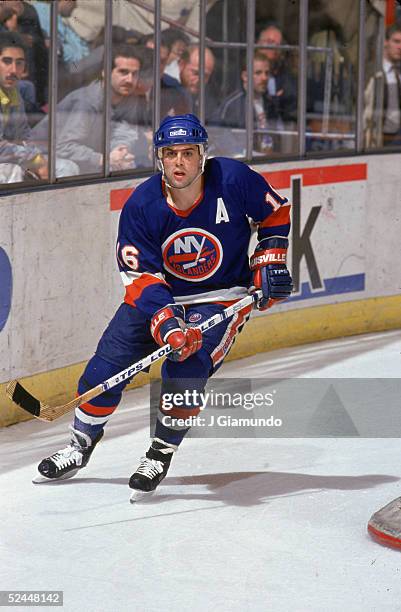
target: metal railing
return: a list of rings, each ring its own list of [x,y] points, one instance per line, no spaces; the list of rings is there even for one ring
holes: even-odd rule
[[[246,142],[244,159],[249,162],[255,160],[254,135],[262,133],[275,134],[297,138],[296,158],[304,158],[307,154],[307,139],[319,138],[329,141],[344,140],[354,144],[353,153],[364,153],[364,127],[363,122],[366,54],[366,30],[367,0],[359,0],[358,45],[358,56],[355,112],[344,132],[338,133],[330,127],[333,76],[333,49],[329,46],[313,46],[308,43],[308,0],[299,0],[298,44],[260,44],[255,42],[255,28],[256,0],[246,0],[246,17],[245,40],[236,42],[228,41],[230,12],[228,1],[224,0],[222,9],[223,21],[222,25],[223,41],[213,40],[206,35],[208,0],[199,0],[199,30],[188,27],[180,22],[163,15],[162,0],[152,0],[152,5],[142,0],[130,0],[132,4],[148,12],[153,16],[154,28],[153,95],[152,129],[156,128],[160,121],[161,84],[160,71],[161,29],[164,24],[180,29],[199,42],[199,113],[201,121],[205,121],[206,94],[205,71],[205,47],[222,50],[223,61],[227,63],[230,50],[246,51],[246,65],[248,80],[246,95]],[[296,130],[289,126],[276,130],[254,128],[253,57],[257,49],[270,49],[298,54],[297,101],[297,123]],[[81,182],[86,179],[106,179],[117,176],[146,174],[152,170],[151,163],[148,170],[111,172],[109,157],[111,135],[111,87],[104,86],[103,136],[103,162],[101,170],[98,174],[59,179],[56,175],[57,111],[58,87],[58,2],[50,2],[51,20],[49,83],[49,119],[48,142],[49,184]],[[307,104],[309,55],[321,52],[325,56],[322,110],[319,120],[321,128],[314,132],[307,128]],[[111,82],[112,64],[113,0],[104,0],[104,38],[103,81],[107,84]],[[384,28],[382,20],[378,42],[376,75],[380,72]],[[383,87],[379,88],[379,94],[376,98],[376,115],[378,105],[383,104]],[[228,88],[227,74],[223,71],[222,84]]]

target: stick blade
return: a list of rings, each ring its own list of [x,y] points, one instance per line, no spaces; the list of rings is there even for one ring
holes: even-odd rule
[[[9,398],[15,403],[23,409],[35,417],[39,417],[41,409],[41,404],[39,400],[38,400],[21,385],[18,381],[14,380],[9,383],[6,388],[6,393]]]
[[[14,380],[9,383],[6,388],[6,394],[10,399],[23,409],[35,417],[43,421],[50,422],[64,415],[74,409],[78,407],[83,403],[90,400],[99,395],[105,390],[103,382],[67,403],[55,406],[50,406],[40,401],[25,389],[18,381]]]
[[[374,540],[383,545],[399,549],[401,549],[401,497],[395,499],[373,514],[368,523],[368,532]]]

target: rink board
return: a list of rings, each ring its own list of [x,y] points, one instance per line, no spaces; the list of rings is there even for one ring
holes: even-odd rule
[[[4,396],[4,383],[14,378],[24,378],[46,401],[72,397],[82,365],[94,352],[99,337],[122,298],[124,293],[114,256],[119,211],[131,189],[142,181],[137,179],[6,196],[2,197],[2,222],[0,226],[0,269],[3,273],[0,287],[0,426],[20,420],[21,411],[11,406]],[[401,228],[399,201],[401,154],[274,164],[257,167],[280,193],[287,196],[293,203],[289,261],[297,289],[290,300],[270,313],[255,316],[230,357],[235,358],[266,350],[338,336],[401,327],[401,268],[396,264]]]

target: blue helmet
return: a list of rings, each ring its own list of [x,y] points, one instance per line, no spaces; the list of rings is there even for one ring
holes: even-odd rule
[[[183,114],[185,115],[170,116],[166,117],[161,123],[159,129],[155,132],[153,141],[155,149],[178,144],[201,144],[207,146],[208,136],[206,130],[195,115],[191,114]]]

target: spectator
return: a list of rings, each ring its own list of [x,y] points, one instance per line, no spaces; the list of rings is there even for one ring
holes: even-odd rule
[[[165,70],[171,49],[169,39],[165,38],[164,31],[161,36],[160,55],[160,73],[161,77],[160,106],[160,115],[162,118],[179,114],[185,114],[191,112],[192,100],[190,95],[177,79],[165,73]],[[152,108],[153,100],[153,65],[154,35],[149,35],[140,40],[145,45],[145,52],[147,55],[144,68],[141,79],[141,84],[144,89],[149,105],[148,123],[151,125]]]
[[[57,31],[58,39],[58,55],[64,67],[69,70],[73,70],[75,65],[82,59],[88,55],[90,51],[88,43],[75,32],[66,19],[71,16],[77,4],[77,0],[59,0],[58,5]],[[40,22],[41,27],[45,35],[47,48],[50,46],[50,31],[51,27],[50,10],[50,2],[47,0],[35,1],[35,6]]]
[[[81,62],[90,54],[90,48],[88,42],[79,36],[73,28],[68,20],[76,8],[77,4],[77,0],[59,0],[58,5],[57,28],[58,83],[57,100],[59,100],[72,90],[85,84],[78,80],[77,72]],[[50,0],[42,0],[35,2],[35,6],[45,38],[46,47],[50,48],[51,13]]]
[[[17,13],[12,3],[8,3],[2,0],[0,2],[0,30],[1,32],[5,31],[14,30],[17,24]]]
[[[12,17],[4,23],[5,27],[9,30],[20,34],[25,45],[26,65],[26,71],[22,77],[33,82],[35,88],[37,105],[41,108],[47,101],[48,59],[48,50],[46,49],[44,37],[36,11],[33,5],[21,0],[0,0],[0,4],[4,4],[15,13]]]
[[[367,146],[388,146],[401,145],[401,25],[400,21],[387,28],[385,37],[383,57],[382,70],[369,81],[365,94],[365,111],[364,115],[366,142]],[[383,87],[379,96],[379,86]]]
[[[104,44],[100,43],[90,50],[89,54],[73,64],[69,69],[63,71],[63,76],[59,77],[58,98],[61,98],[71,91],[89,84],[95,79],[100,78],[104,62]],[[112,46],[124,44],[129,44],[138,45],[140,36],[139,38],[133,31],[124,29],[120,26],[112,25]],[[99,36],[98,42],[104,33],[103,30]]]
[[[0,183],[9,183],[23,181],[26,174],[41,179],[48,179],[47,161],[40,153],[39,149],[33,145],[26,143],[30,135],[30,131],[22,99],[19,92],[18,83],[25,71],[25,63],[26,59],[24,43],[19,35],[11,32],[1,32],[0,37]]]
[[[111,141],[110,164],[111,170],[123,170],[138,167],[149,167],[147,142],[141,127],[146,121],[144,98],[135,94],[135,89],[138,81],[141,64],[141,55],[135,47],[128,45],[120,45],[113,49],[111,80]],[[78,89],[70,93],[57,105],[56,138],[57,155],[61,158],[74,161],[79,166],[79,173],[97,173],[101,171],[103,160],[103,123],[104,93],[103,80],[96,80],[89,85]],[[33,139],[46,143],[48,135],[48,118],[46,117],[33,130]]]
[[[45,112],[40,108],[37,100],[36,91],[35,85],[30,81],[25,79],[21,79],[18,83],[18,89],[24,104],[25,113],[26,113],[29,124],[32,127],[44,116]]]
[[[34,125],[44,113],[37,102],[35,85],[32,82],[22,77],[26,75],[26,70],[25,73],[17,83],[20,95],[23,101],[25,112],[27,116],[29,125]],[[0,2],[0,32],[15,31],[18,23],[18,17],[16,8],[13,2],[9,3],[4,2]]]
[[[253,75],[254,129],[266,130],[277,128],[277,116],[275,116],[275,108],[270,104],[267,92],[267,87],[270,71],[270,63],[266,56],[257,50],[254,55],[253,68]],[[224,100],[213,116],[212,123],[217,125],[229,127],[245,129],[246,125],[246,94],[248,87],[248,77],[245,59],[242,65],[241,75],[242,87]],[[266,133],[257,133],[254,138],[254,150],[263,154],[267,154],[271,153],[274,143],[272,136]],[[277,149],[277,143],[274,148]]]
[[[190,39],[183,31],[176,28],[170,28],[162,32],[162,36],[165,43],[169,48],[169,55],[167,59],[167,64],[164,73],[180,81],[180,76],[179,61],[187,49],[190,43]]]
[[[187,91],[191,98],[192,107],[190,112],[199,116],[199,88],[200,84],[199,71],[199,47],[196,45],[190,45],[186,51],[182,55],[179,61],[180,73],[180,82]],[[209,48],[205,48],[204,80],[205,82],[205,115],[206,121],[210,120],[218,104],[216,99],[208,85],[215,67],[215,60],[213,52]]]
[[[270,98],[271,104],[276,107],[276,113],[282,118],[284,122],[291,122],[296,121],[297,115],[297,85],[296,80],[290,72],[288,65],[285,61],[285,56],[279,48],[283,43],[283,36],[281,31],[275,24],[269,24],[261,30],[257,39],[257,44],[272,45],[278,48],[266,49],[259,49],[260,53],[263,53],[270,63],[270,74],[267,86],[267,92]]]

